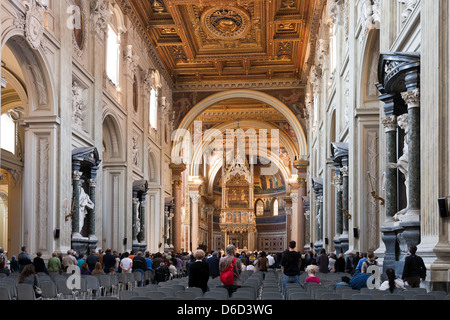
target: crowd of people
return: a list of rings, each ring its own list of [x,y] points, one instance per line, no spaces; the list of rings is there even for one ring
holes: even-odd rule
[[[68,250],[66,256],[55,251],[46,263],[39,251],[32,260],[25,246],[17,256],[12,256],[9,262],[4,250],[0,248],[0,273],[10,274],[16,272],[20,273],[19,281],[32,283],[36,281],[35,276],[38,272],[48,273],[53,272],[62,273],[76,266],[83,275],[127,273],[152,271],[152,281],[156,283],[178,277],[189,276],[189,286],[199,287],[206,293],[208,279],[219,277],[231,265],[233,269],[233,283],[225,286],[229,291],[230,295],[241,286],[240,275],[244,270],[251,270],[255,272],[260,272],[264,275],[271,268],[276,269],[280,268],[283,274],[283,293],[287,283],[300,283],[300,275],[306,272],[308,276],[304,282],[315,282],[321,284],[317,273],[343,273],[342,281],[337,286],[344,285],[359,289],[367,285],[367,280],[372,274],[371,266],[378,266],[377,258],[373,252],[360,252],[344,254],[326,253],[325,249],[321,249],[319,253],[304,252],[303,254],[297,250],[295,241],[291,241],[285,252],[269,254],[263,251],[248,252],[244,251],[238,253],[234,245],[228,245],[224,251],[213,251],[206,253],[201,248],[192,253],[182,253],[176,254],[172,252],[159,253],[141,252],[129,252],[119,253],[110,249],[104,251],[100,249],[91,251],[88,255],[82,253],[78,254],[73,250]],[[381,285],[380,290],[394,290],[394,288],[404,288],[406,282],[410,287],[420,287],[420,280],[424,281],[426,276],[426,268],[421,258],[416,253],[417,247],[411,246],[400,278],[391,267],[386,271],[385,280]]]

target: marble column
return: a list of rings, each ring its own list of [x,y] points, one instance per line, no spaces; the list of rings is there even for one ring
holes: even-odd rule
[[[94,205],[93,209],[90,209],[89,216],[89,238],[92,239],[96,239],[96,222],[95,224],[96,216],[96,197],[97,175],[98,167],[94,167],[92,168],[91,169],[91,178],[88,180],[89,184],[89,196]]]
[[[133,248],[137,247],[138,242],[137,237],[138,232],[137,219],[137,211],[139,203],[139,198],[137,198],[137,194],[133,194],[132,205],[132,244]]]
[[[191,244],[192,246],[191,251],[193,252],[198,248],[199,228],[199,218],[198,205],[200,198],[201,197],[199,193],[191,193],[190,196],[192,205],[191,208]]]
[[[400,262],[407,254],[407,249],[412,245],[418,245],[420,242],[420,229],[421,181],[420,177],[421,171],[420,162],[421,158],[420,147],[420,92],[418,88],[402,93],[402,95],[408,106],[408,190],[408,205],[406,213],[401,219],[400,225],[404,230],[397,237],[401,250]]]
[[[348,213],[342,217],[343,222],[342,223],[342,233],[340,238],[341,242],[341,249],[344,253],[348,250],[349,246],[349,220],[351,214],[349,208],[349,175],[348,162],[348,158],[342,158],[342,166],[340,170],[342,174],[342,206],[343,204],[342,210]]]
[[[297,248],[303,251],[305,246],[306,223],[305,222],[305,210],[303,201],[303,197],[305,197],[307,193],[307,173],[309,164],[308,160],[300,158],[295,160],[293,164],[294,168],[297,170],[298,182],[298,216],[297,220],[298,226]]]
[[[342,197],[343,201],[342,202],[343,206],[342,209],[346,211],[350,215],[349,208],[349,171],[348,166],[349,165],[345,164],[341,168],[340,170],[342,174]],[[344,215],[343,214],[342,234],[344,235],[348,235],[349,227],[349,215]],[[347,163],[346,161],[342,163]]]
[[[342,176],[340,170],[340,164],[336,165],[334,181],[333,184],[335,188],[335,231],[336,229],[335,235],[335,239],[333,240],[335,249],[335,252],[338,256],[341,251],[341,243],[340,238],[343,232],[343,208],[342,204],[343,200],[342,193],[343,188],[342,185]]]
[[[174,248],[174,252],[181,252],[182,246],[182,225],[181,216],[182,198],[181,189],[182,181],[174,181],[174,194],[175,206],[173,222]],[[185,249],[188,250],[187,246]]]
[[[98,240],[96,236],[96,222],[95,224],[96,216],[96,206],[97,208],[96,199],[96,193],[97,179],[96,181],[98,167],[91,168],[91,177],[88,181],[89,185],[89,196],[94,205],[92,209],[89,209],[88,224],[89,246],[89,250],[92,250],[96,249]]]
[[[298,220],[299,218],[298,209],[299,201],[298,192],[295,188],[290,195],[290,196],[292,203],[292,213],[291,218],[292,216],[291,225],[291,231],[292,229],[291,238],[292,240],[296,241],[297,245],[297,248],[299,248],[298,244],[299,242],[299,230],[298,228],[299,224]]]
[[[175,206],[174,210],[173,225],[173,238],[174,252],[180,253],[182,248],[182,223],[181,218],[182,196],[182,178],[181,176],[183,171],[187,169],[185,164],[171,164],[170,168],[172,171],[172,176],[174,204]],[[185,250],[189,249],[186,246]]]
[[[297,246],[298,250],[299,250],[303,251],[305,244],[306,226],[305,219],[305,209],[303,201],[303,197],[307,196],[306,195],[306,189],[307,187],[305,178],[300,178],[299,181],[299,200],[298,204],[299,208],[298,216],[299,214],[298,221],[298,239]]]
[[[80,170],[80,166],[74,163],[73,168],[73,182],[72,180],[73,188],[73,194],[72,217],[72,237],[79,238],[81,238],[81,233],[79,221],[79,211],[80,207],[79,205],[80,189],[79,191],[80,185],[80,181],[82,174],[83,173],[78,170]]]
[[[397,130],[398,132],[397,117],[394,115],[383,118],[382,123],[385,129],[386,139],[386,149],[385,190],[385,218],[380,229],[382,233],[382,240],[385,246],[385,255],[383,265],[383,274],[389,268],[396,268],[396,263],[398,251],[397,232],[400,228],[396,223],[395,225],[394,217],[398,210],[398,170],[396,166],[397,160]]]
[[[385,182],[385,206],[386,210],[385,215],[385,224],[394,221],[394,217],[398,210],[398,198],[397,189],[398,180],[396,163],[397,165],[397,132],[398,128],[396,115],[383,118],[382,123],[385,129],[386,141],[386,149],[385,147],[386,157]]]
[[[142,193],[140,196],[140,202],[139,211],[138,213],[140,217],[140,230],[138,230],[138,239],[141,244],[141,251],[145,246],[146,248],[146,241],[145,236],[146,232],[145,228],[146,222],[146,199],[147,193]]]

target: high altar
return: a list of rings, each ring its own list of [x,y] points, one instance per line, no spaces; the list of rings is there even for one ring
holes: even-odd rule
[[[254,209],[254,195],[253,191],[254,185],[253,164],[249,165],[248,161],[245,155],[240,153],[238,148],[236,148],[234,157],[230,164],[226,161],[226,165],[222,166],[222,198],[220,224],[220,228],[225,236],[225,244],[234,244],[238,249],[256,250],[256,225]]]

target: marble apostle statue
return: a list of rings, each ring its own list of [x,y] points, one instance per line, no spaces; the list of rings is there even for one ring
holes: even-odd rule
[[[88,194],[86,194],[84,189],[81,185],[81,183],[80,182],[79,189],[79,227],[80,233],[83,228],[84,224],[84,221],[87,214],[88,209],[92,209],[94,208],[94,204],[90,198]]]
[[[401,221],[402,217],[406,212],[408,208],[409,202],[409,182],[408,165],[409,161],[408,156],[409,152],[408,139],[408,120],[409,122],[408,114],[403,114],[397,118],[398,126],[404,130],[405,134],[403,152],[402,156],[398,159],[397,163],[389,164],[386,166],[389,168],[395,168],[399,169],[402,174],[403,174],[405,178],[405,182],[407,202],[407,207],[397,213],[394,217],[394,220]]]

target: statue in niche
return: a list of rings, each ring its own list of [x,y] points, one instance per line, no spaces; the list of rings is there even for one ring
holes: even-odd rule
[[[82,185],[82,181],[80,181],[79,190],[79,227],[80,233],[83,228],[85,218],[88,212],[88,209],[94,209],[94,204],[90,198],[88,194],[87,195]]]
[[[408,120],[409,122],[408,114],[404,114],[399,116],[397,120],[399,127],[404,130],[405,134],[404,140],[403,155],[399,158],[397,163],[386,166],[389,168],[395,168],[399,169],[402,174],[404,175],[405,179],[406,192],[407,204],[406,208],[398,212],[394,217],[395,220],[400,221],[402,220],[402,217],[406,212],[409,205],[409,185],[408,162],[409,164],[408,155],[409,151],[408,142]]]

